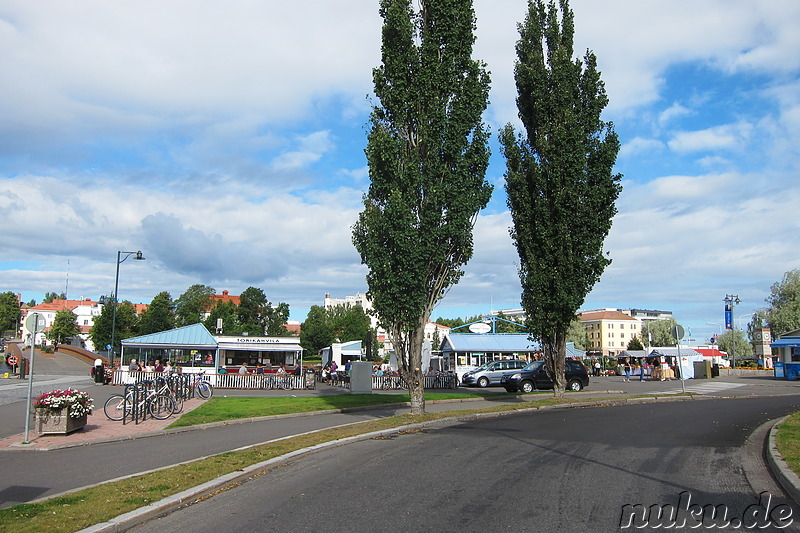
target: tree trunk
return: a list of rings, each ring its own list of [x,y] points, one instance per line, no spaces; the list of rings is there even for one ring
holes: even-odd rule
[[[542,336],[542,345],[544,358],[547,372],[554,384],[553,390],[555,398],[563,398],[566,386],[565,375],[566,341],[566,331],[557,331],[552,335]]]
[[[400,374],[405,383],[410,396],[411,410],[412,415],[425,414],[424,383],[424,378],[422,366],[422,345],[424,337],[424,324],[421,320],[422,325],[418,325],[413,331],[404,331],[399,328],[393,328],[395,332],[392,339],[399,367]]]

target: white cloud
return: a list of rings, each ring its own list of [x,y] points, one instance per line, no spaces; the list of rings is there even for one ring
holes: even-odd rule
[[[664,143],[656,139],[647,139],[639,137],[635,137],[621,147],[619,154],[619,158],[627,158],[634,157],[641,154],[645,154],[651,152],[657,152],[664,149]]]
[[[658,120],[659,125],[663,126],[678,117],[684,117],[692,114],[692,111],[679,103],[674,103],[659,115]]]
[[[717,126],[699,131],[686,131],[676,133],[668,143],[669,149],[681,153],[695,152],[713,150],[734,150],[741,149],[749,139],[753,128],[751,124],[742,122],[735,124]]]

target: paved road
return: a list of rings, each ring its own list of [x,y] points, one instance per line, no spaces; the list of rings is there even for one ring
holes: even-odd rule
[[[131,530],[139,533],[184,530],[200,532],[264,530],[354,532],[405,531],[618,531],[624,505],[678,505],[681,492],[688,491],[694,504],[727,506],[729,519],[740,517],[764,489],[773,494],[772,506],[789,504],[760,463],[763,441],[745,445],[747,437],[762,423],[800,408],[800,397],[714,400],[536,412],[482,420],[327,449],[278,468],[213,497]],[[796,526],[800,521],[799,510],[790,504]]]

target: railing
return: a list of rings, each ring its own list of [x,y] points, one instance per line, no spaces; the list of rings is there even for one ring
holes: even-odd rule
[[[427,375],[423,377],[423,385],[425,389],[456,389],[458,382],[456,375],[451,373],[442,373],[437,375]],[[372,389],[377,390],[404,390],[407,388],[403,379],[398,375],[372,375]],[[342,373],[337,373],[329,377],[329,385],[349,390],[350,388],[350,376]]]
[[[225,389],[268,390],[278,390],[285,389],[298,390],[315,388],[314,374],[309,373],[301,375],[269,373],[263,374],[212,374],[201,374],[203,378],[216,388]],[[138,371],[116,370],[114,374],[112,383],[116,385],[127,385],[165,375],[163,373]],[[197,376],[197,373],[187,373],[183,375]]]

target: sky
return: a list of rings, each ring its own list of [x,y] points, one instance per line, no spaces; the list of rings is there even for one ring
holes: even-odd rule
[[[119,298],[147,304],[164,289],[176,298],[196,282],[236,295],[250,286],[261,288],[272,302],[288,302],[293,320],[303,320],[311,305],[322,305],[326,292],[336,299],[366,291],[366,270],[352,244],[351,232],[369,182],[364,151],[368,117],[373,103],[371,73],[380,63],[380,20],[377,0],[193,0],[114,2],[107,0],[4,0],[0,5],[0,288],[40,302],[45,292],[66,292],[69,299],[94,298],[114,292],[117,252],[142,251],[145,261],[127,260],[119,265]],[[613,122],[622,144],[615,170],[623,175],[617,215],[604,247],[613,261],[586,299],[583,308],[639,308],[671,311],[699,343],[723,328],[725,295],[734,294],[742,300],[733,313],[736,326],[745,326],[786,272],[800,267],[798,174],[800,161],[800,1],[574,0],[576,55],[594,51],[610,101],[603,118]],[[518,259],[508,232],[510,220],[503,187],[505,166],[495,135],[486,179],[495,186],[492,199],[475,224],[475,252],[462,279],[438,305],[431,317],[466,317],[520,306]],[[474,0],[477,22],[474,57],[487,63],[492,78],[491,101],[484,120],[495,134],[505,123],[517,124],[513,71],[518,27],[528,9],[525,0]]]

